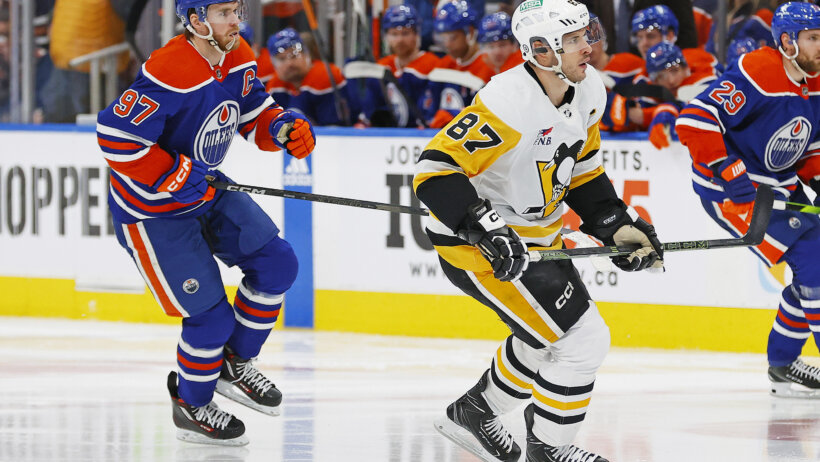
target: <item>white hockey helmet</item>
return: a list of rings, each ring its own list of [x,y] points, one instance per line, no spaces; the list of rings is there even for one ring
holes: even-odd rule
[[[561,54],[574,52],[600,40],[604,36],[597,17],[592,19],[585,5],[575,0],[525,0],[516,9],[512,17],[512,32],[519,43],[523,58],[540,68],[553,71],[561,77],[566,78],[561,70]],[[550,68],[544,67],[535,61],[534,53],[544,53],[546,49],[534,49],[533,42],[540,41],[547,44],[555,53],[559,64]],[[586,29],[586,41],[579,40],[578,43],[566,44],[563,39],[564,35],[581,29]]]

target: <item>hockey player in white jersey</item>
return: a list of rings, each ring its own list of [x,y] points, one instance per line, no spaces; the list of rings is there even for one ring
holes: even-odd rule
[[[450,405],[435,427],[445,436],[487,461],[518,461],[522,450],[498,418],[528,401],[524,414],[527,432],[525,460],[535,462],[607,462],[604,458],[572,444],[587,411],[596,374],[609,348],[609,331],[570,260],[529,264],[528,250],[563,248],[560,232],[565,203],[583,219],[582,230],[609,245],[638,244],[642,247],[631,255],[612,259],[617,266],[626,271],[663,268],[663,252],[654,229],[618,198],[601,164],[599,122],[606,100],[605,88],[597,72],[588,63],[592,44],[602,36],[598,20],[590,20],[586,7],[574,0],[532,0],[521,3],[512,16],[512,28],[526,62],[498,75],[476,95],[472,103],[436,135],[419,158],[414,181],[415,193],[432,211],[426,228],[448,279],[467,294],[494,310],[512,331],[474,387]]]

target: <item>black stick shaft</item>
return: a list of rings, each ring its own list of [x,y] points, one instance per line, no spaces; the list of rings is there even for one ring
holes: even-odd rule
[[[403,213],[419,215],[429,215],[428,211],[425,209],[413,207],[333,196],[301,192],[257,186],[232,183],[220,181],[209,181],[210,185],[217,189],[280,197],[356,207],[377,210],[381,210],[396,213]]]

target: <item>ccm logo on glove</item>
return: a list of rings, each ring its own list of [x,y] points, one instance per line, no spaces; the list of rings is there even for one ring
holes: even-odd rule
[[[159,186],[158,190],[172,192],[177,191],[186,181],[191,171],[192,163],[190,158],[180,154],[180,164],[178,169],[174,174],[170,175],[166,181]]]

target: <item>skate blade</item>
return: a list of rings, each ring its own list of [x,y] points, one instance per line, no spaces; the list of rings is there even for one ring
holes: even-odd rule
[[[210,438],[201,434],[189,430],[177,429],[177,434],[176,436],[179,440],[193,443],[214,445],[223,446],[246,446],[249,442],[247,436],[241,435],[232,439],[218,439]]]
[[[501,459],[496,458],[486,451],[470,432],[458,425],[448,418],[446,417],[434,421],[434,428],[442,435],[485,462],[497,462]]]
[[[280,411],[279,406],[274,407],[261,405],[255,402],[249,398],[228,381],[219,378],[216,385],[216,392],[225,397],[267,415],[274,416],[280,416]]]
[[[820,399],[820,390],[808,388],[798,384],[794,384],[794,386],[788,382],[770,382],[770,395],[781,398],[806,399]]]

